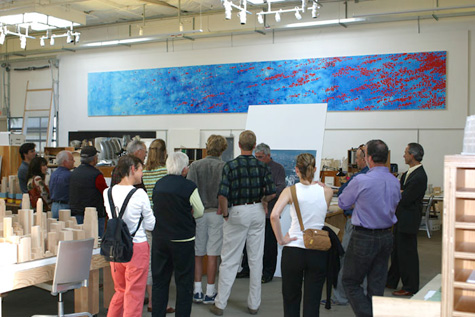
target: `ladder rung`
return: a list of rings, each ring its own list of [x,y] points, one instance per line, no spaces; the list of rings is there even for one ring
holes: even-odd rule
[[[47,91],[51,91],[54,89],[50,88],[45,88],[41,89],[27,89],[27,92],[32,92]]]

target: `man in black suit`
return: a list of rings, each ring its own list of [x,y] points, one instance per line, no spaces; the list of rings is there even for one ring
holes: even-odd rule
[[[427,186],[427,176],[421,163],[424,153],[423,147],[417,143],[409,143],[405,150],[404,157],[405,163],[409,165],[408,171],[403,174],[401,178],[401,193],[402,197],[397,207],[396,214],[398,221],[394,227],[394,248],[391,257],[391,266],[388,273],[387,287],[396,289],[400,278],[403,285],[401,289],[391,293],[396,296],[411,296],[419,290],[419,263],[417,247],[417,235],[421,220],[422,214],[422,202]]]

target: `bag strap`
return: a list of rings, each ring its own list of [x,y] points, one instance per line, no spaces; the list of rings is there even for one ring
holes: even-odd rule
[[[115,211],[115,206],[112,197],[112,187],[111,187],[108,192],[108,196],[111,209],[111,213],[113,218],[117,218],[122,219],[123,215],[125,212],[127,206],[132,196],[137,190],[137,188],[133,188],[128,194],[125,199],[121,207],[118,218]],[[130,235],[134,237],[140,226],[143,220],[142,214],[138,223],[137,228],[133,234]]]
[[[290,188],[292,199],[292,200],[294,204],[297,216],[299,221],[300,226],[302,233],[305,229],[304,228],[300,210],[296,192],[296,187],[295,185],[291,185]]]

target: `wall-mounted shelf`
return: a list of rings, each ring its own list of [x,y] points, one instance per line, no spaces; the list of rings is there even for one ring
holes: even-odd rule
[[[204,148],[175,148],[174,151],[180,151],[184,153],[188,156],[190,164],[194,161],[201,159],[207,156],[207,150]]]

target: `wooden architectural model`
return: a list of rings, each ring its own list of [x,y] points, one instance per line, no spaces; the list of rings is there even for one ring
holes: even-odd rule
[[[91,237],[95,239],[95,243],[94,247],[98,248],[98,222],[96,209],[91,207],[86,208],[84,220],[84,224],[78,225],[75,217],[72,217],[70,210],[59,210],[59,219],[54,219],[51,212],[43,213],[43,204],[42,199],[38,200],[36,214],[30,207],[29,194],[23,194],[22,207],[16,215],[6,209],[5,201],[0,198],[0,255],[0,264],[8,264],[19,263],[57,255],[58,242],[66,240],[77,240]]]

